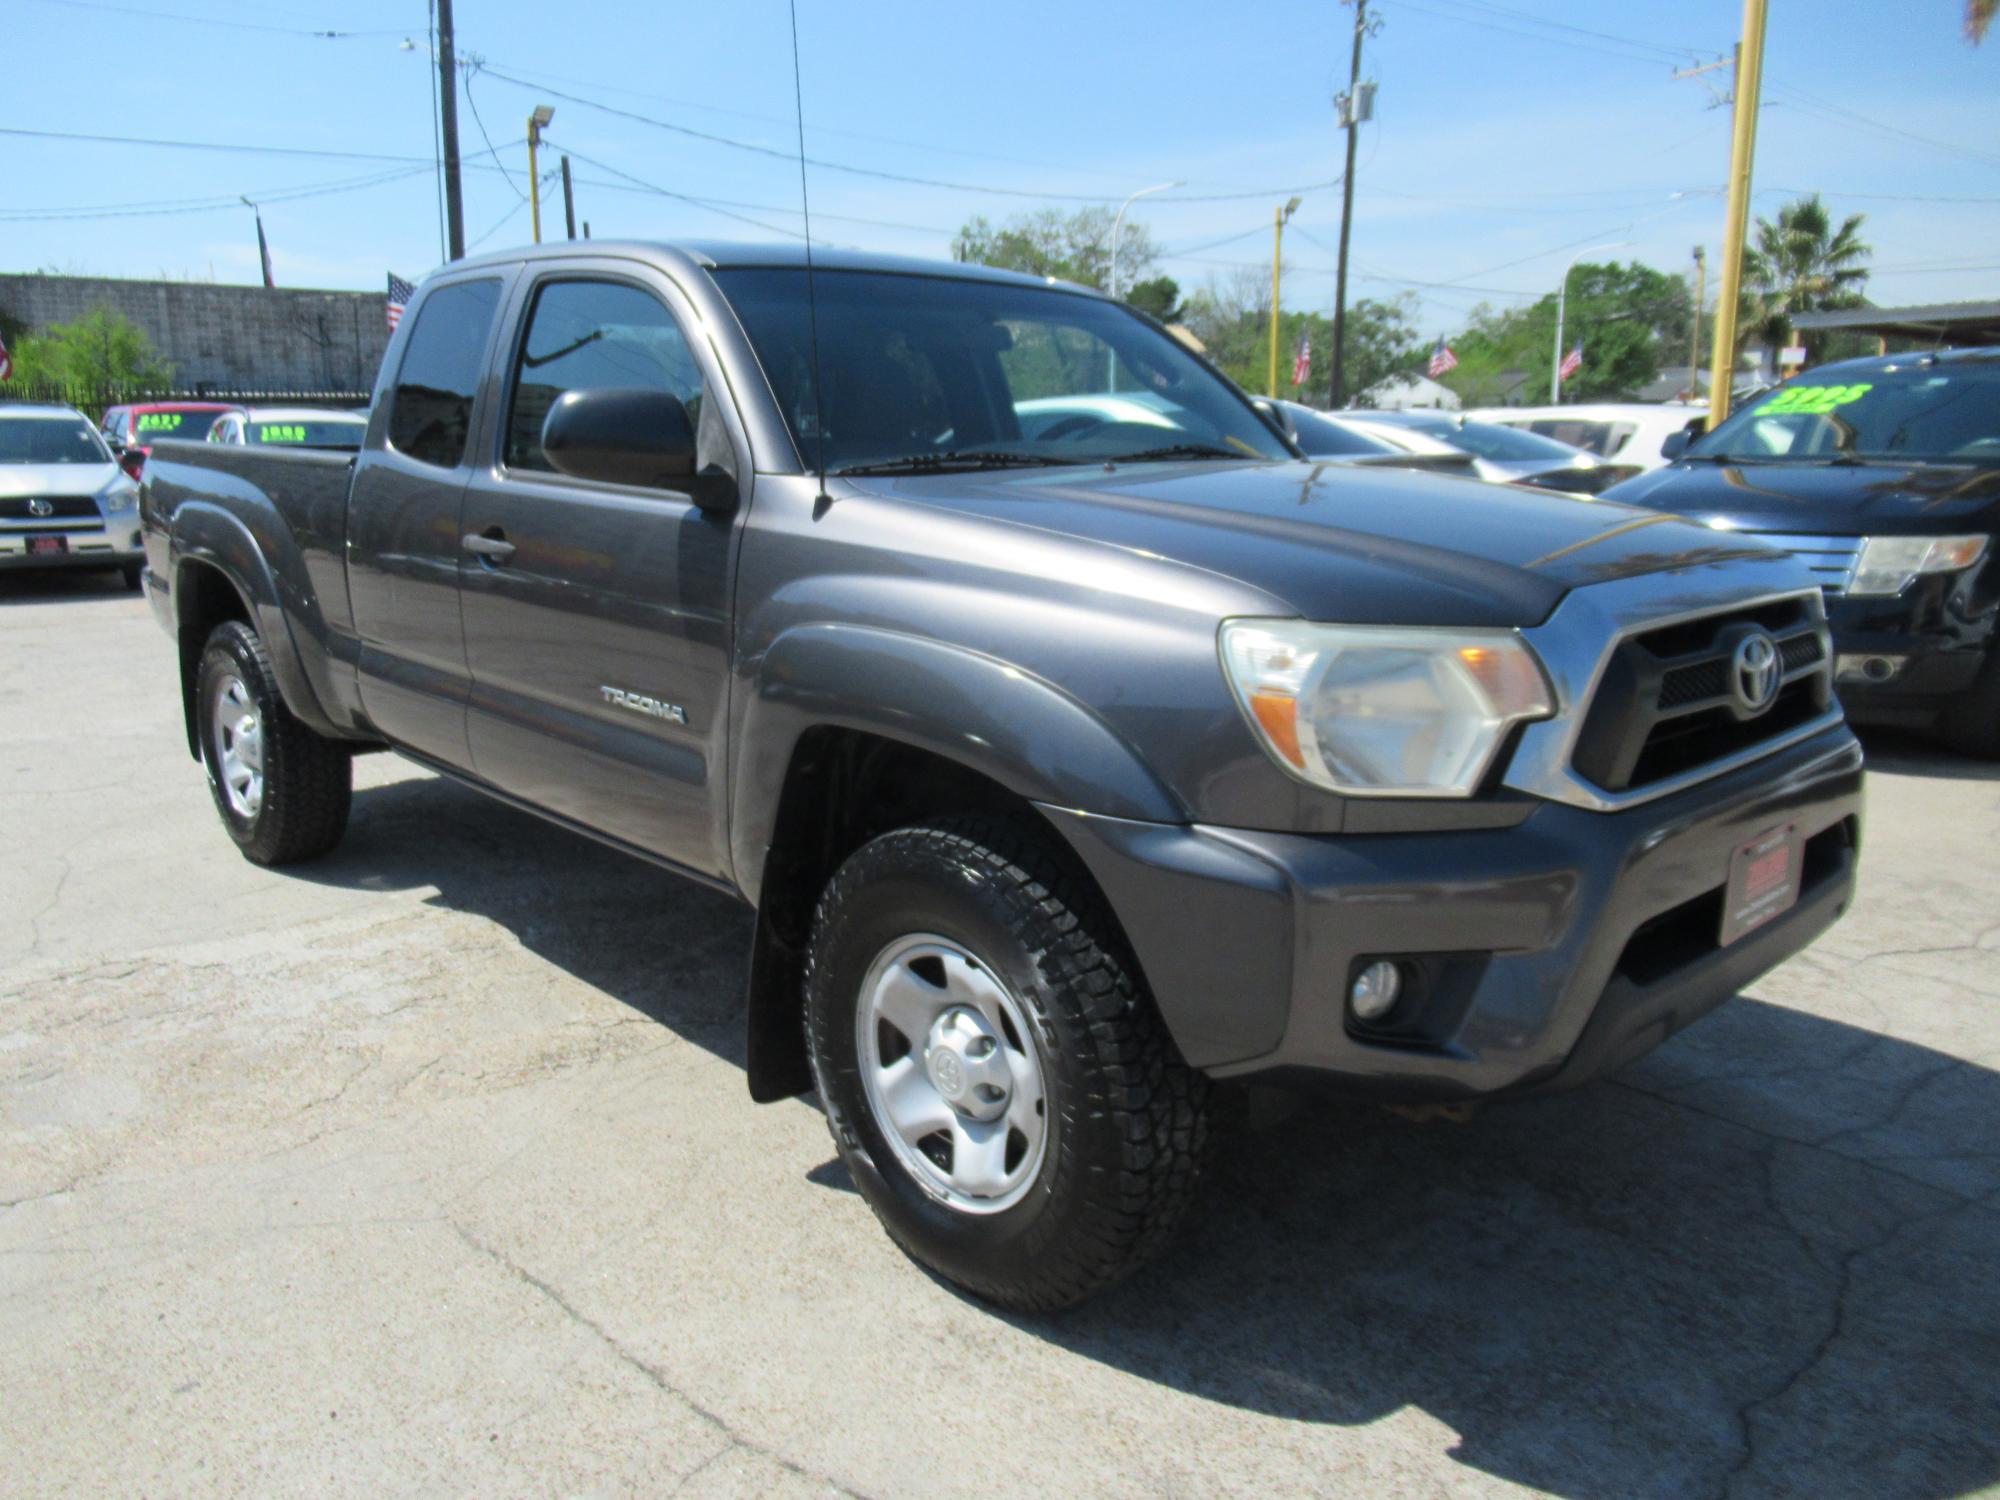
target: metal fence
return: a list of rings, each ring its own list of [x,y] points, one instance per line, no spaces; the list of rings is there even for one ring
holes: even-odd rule
[[[0,401],[39,402],[74,406],[97,420],[111,407],[160,402],[195,400],[243,405],[303,405],[342,408],[366,407],[372,398],[371,391],[348,389],[257,389],[195,385],[146,386],[86,385],[10,380],[0,384]]]

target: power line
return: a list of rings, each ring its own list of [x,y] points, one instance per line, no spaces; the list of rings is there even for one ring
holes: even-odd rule
[[[489,155],[502,174],[509,187],[524,201],[528,196],[515,183],[504,162],[494,148],[479,112],[471,82],[481,66],[477,59],[470,59],[461,63],[464,79],[465,96]]]
[[[1394,0],[1397,6],[1439,19],[1482,28],[1547,44],[1560,45],[1634,62],[1644,62],[1656,65],[1663,61],[1678,61],[1705,55],[1693,49],[1664,48],[1656,44],[1612,38],[1616,46],[1585,40],[1578,40],[1457,11],[1436,8],[1416,0]],[[1497,6],[1488,8],[1499,14],[1513,16],[1522,13],[1501,11]],[[1607,35],[1602,33],[1582,32],[1585,37]],[[1539,18],[1524,17],[1540,24],[1556,25],[1560,23],[1539,23]],[[1437,0],[1440,5],[1452,0]],[[1564,30],[1583,31],[1579,27]]]
[[[0,222],[15,223],[48,222],[133,217],[169,216],[227,210],[240,211],[241,196],[156,201],[127,204],[94,205],[65,209],[0,210]],[[350,180],[309,187],[254,191],[247,194],[263,206],[367,189],[416,176],[431,169],[426,163]]]
[[[2000,167],[2000,155],[1980,151],[1955,143],[1924,136],[1864,115],[1840,105],[1790,87],[1774,87],[1766,90],[1767,94],[1797,110],[1827,121],[1867,130],[1919,144],[1984,165]]]
[[[801,160],[796,151],[769,147],[628,110],[509,73],[488,63],[484,69],[488,76],[551,97],[676,134],[795,165]],[[913,185],[1005,197],[1101,204],[1117,201],[1116,195],[1067,193],[1013,188],[940,179],[873,168],[808,156],[804,163],[815,168]],[[1231,201],[1322,191],[1338,185],[1341,179],[1220,194],[1161,197],[1156,202],[1197,203]]]
[[[1718,55],[1714,49],[1697,49],[1681,47],[1599,31],[1541,17],[1484,0],[1432,0],[1456,8],[1481,12],[1551,30],[1565,32],[1629,48],[1659,54],[1672,61],[1678,61],[1684,58]]]
[[[396,154],[255,145],[236,142],[208,142],[68,132],[0,126],[0,136],[7,136],[220,152],[430,165],[429,159]]]
[[[107,3],[102,0],[34,0],[35,3],[229,29],[304,37],[325,40],[345,40],[368,37],[403,35],[402,31],[385,29],[351,31],[334,29],[289,27],[192,15]]]
[[[798,231],[771,224],[686,194],[670,190],[635,176],[569,148],[569,154],[576,160],[610,173],[637,187],[776,234],[802,240],[806,237]]]

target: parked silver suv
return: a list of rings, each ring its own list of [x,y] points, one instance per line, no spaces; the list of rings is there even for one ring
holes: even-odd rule
[[[144,558],[138,512],[138,485],[122,471],[92,423],[75,408],[58,405],[0,403],[0,572],[52,567],[119,569],[129,588],[139,588]]]

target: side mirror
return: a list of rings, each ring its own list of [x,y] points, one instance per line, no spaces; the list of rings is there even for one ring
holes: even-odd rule
[[[564,392],[551,406],[540,434],[544,453],[555,470],[576,478],[655,488],[693,489],[699,504],[706,486],[689,483],[695,479],[695,432],[684,404],[670,393],[640,389],[581,389]]]
[[[1686,451],[1692,440],[1691,435],[1685,428],[1669,434],[1662,443],[1661,450],[1662,457],[1669,462],[1676,460]]]
[[[1269,424],[1296,447],[1299,437],[1296,425],[1288,408],[1268,397],[1252,397],[1252,403]]]

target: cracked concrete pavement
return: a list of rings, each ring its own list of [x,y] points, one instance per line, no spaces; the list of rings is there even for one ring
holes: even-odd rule
[[[810,1104],[752,1107],[742,1086],[739,1001],[750,925],[734,905],[381,756],[362,759],[352,832],[334,858],[290,874],[255,870],[228,845],[182,742],[169,648],[139,601],[88,578],[8,583],[0,607],[0,1363],[0,1468],[9,1494],[521,1494],[858,1495],[1324,1493],[1947,1497],[2000,1483],[2000,769],[1876,739],[1860,902],[1827,940],[1610,1083],[1448,1124],[1327,1106],[1263,1113],[1231,1133],[1195,1220],[1169,1257],[1111,1295],[1060,1318],[1003,1317],[955,1295],[899,1256],[849,1187]]]

